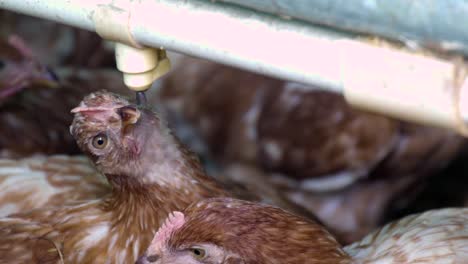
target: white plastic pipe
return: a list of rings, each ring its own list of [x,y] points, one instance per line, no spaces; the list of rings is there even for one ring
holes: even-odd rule
[[[103,36],[133,44],[160,47],[235,66],[252,71],[289,80],[316,85],[332,91],[343,93],[349,102],[356,106],[390,115],[402,119],[453,128],[468,135],[466,124],[468,117],[468,97],[465,67],[446,60],[422,56],[351,40],[349,36],[298,22],[261,14],[240,8],[199,0],[69,0],[65,1],[47,0],[0,0],[0,8],[44,18],[98,32]]]

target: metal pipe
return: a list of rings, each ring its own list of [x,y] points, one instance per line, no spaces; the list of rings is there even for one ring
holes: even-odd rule
[[[207,1],[195,0],[182,1],[164,0],[121,1],[101,0],[70,0],[66,1],[44,0],[40,1],[32,0],[0,0],[0,8],[47,19],[94,31],[96,27],[93,17],[95,10],[100,6],[120,4],[132,10],[130,30],[133,37],[140,44],[156,47],[160,47],[245,69],[251,71],[288,80],[312,84],[337,92],[342,90],[337,66],[338,58],[332,44],[333,40],[350,36],[329,31],[300,22],[283,20],[244,9],[222,4],[213,4]]]
[[[344,94],[347,100],[353,105],[408,120],[452,128],[468,136],[468,83],[466,79],[466,65],[442,59],[414,54],[393,48],[377,47],[368,43],[352,40],[352,36],[327,30],[293,20],[286,20],[228,5],[198,0],[175,1],[171,0],[69,0],[65,1],[45,0],[0,0],[0,7],[30,15],[46,18],[90,30],[96,30],[105,37],[125,42],[135,46],[144,45],[164,48],[239,67],[248,70],[289,80],[312,84],[311,88],[319,87]]]
[[[468,56],[468,32],[465,27],[468,22],[468,0],[420,0],[416,1],[402,0],[383,1],[379,0],[217,0],[223,2],[235,4],[264,12],[297,18],[308,22],[325,25],[350,31],[371,34],[405,42],[412,45],[416,44],[440,50],[462,52]]]

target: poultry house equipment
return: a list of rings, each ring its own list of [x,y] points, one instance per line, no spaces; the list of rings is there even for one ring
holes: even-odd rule
[[[169,69],[169,64],[163,53],[145,47],[165,48],[289,80],[316,85],[343,94],[348,102],[354,106],[375,111],[399,118],[452,128],[463,134],[467,134],[468,99],[465,62],[447,54],[450,50],[462,55],[466,50],[466,33],[458,24],[466,15],[465,1],[442,2],[434,0],[426,0],[416,3],[400,0],[385,4],[375,1],[333,1],[315,0],[311,2],[303,0],[259,1],[231,0],[211,2],[202,0],[176,1],[167,0],[119,1],[104,0],[100,1],[25,1],[5,0],[0,3],[0,8],[56,21],[96,32],[104,38],[125,44],[118,44],[116,50],[123,56],[118,68],[123,71],[127,84],[134,90],[141,90]],[[403,45],[377,45],[355,33],[370,34],[398,41],[404,40]],[[442,20],[432,19],[434,15]]]

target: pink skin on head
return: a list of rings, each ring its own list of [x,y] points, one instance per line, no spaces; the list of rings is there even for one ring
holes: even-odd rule
[[[93,116],[91,117],[96,120],[105,121],[116,114],[113,107],[107,107],[103,106],[95,107],[80,106],[71,110],[71,113],[75,113],[73,114],[79,113],[83,115],[89,116]]]
[[[81,115],[93,116],[94,119],[97,119],[103,121],[107,120],[112,116],[117,115],[116,111],[115,110],[123,106],[115,104],[111,104],[96,106],[88,106],[82,102],[79,106],[72,109],[71,112],[75,114],[78,113],[83,114]]]
[[[185,218],[183,213],[176,211],[174,211],[167,217],[163,225],[159,228],[152,241],[149,247],[149,251],[154,252],[161,252],[164,247],[167,243],[171,235],[176,231],[182,227],[185,222]]]
[[[109,111],[115,109],[111,107],[108,107],[101,106],[95,107],[79,106],[77,107],[72,109],[71,112],[72,113],[77,113],[90,112],[94,112]]]

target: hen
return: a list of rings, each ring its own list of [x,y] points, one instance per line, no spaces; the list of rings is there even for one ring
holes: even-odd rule
[[[123,85],[121,76],[117,72],[109,70],[76,70],[61,68],[56,73],[60,77],[58,89],[48,89],[41,87],[28,87],[16,96],[11,96],[4,106],[0,106],[0,120],[5,126],[0,133],[0,157],[17,158],[37,153],[44,154],[77,154],[79,150],[69,132],[68,124],[72,121],[72,116],[67,112],[73,106],[78,104],[83,95],[101,88],[105,88],[122,93],[129,93],[128,89]],[[48,171],[41,171],[49,166],[49,159],[38,158],[38,160],[30,159],[18,162],[10,160],[0,164],[0,187],[3,191],[0,197],[0,216],[50,205],[57,205],[55,197],[60,196],[64,204],[72,201],[76,198],[85,199],[93,199],[101,196],[108,188],[102,185],[101,181],[86,177],[80,172],[67,172],[68,161],[54,164],[56,179],[62,175],[70,180],[59,185],[49,182]],[[273,188],[260,184],[262,192],[258,193],[258,188],[253,190],[250,183],[247,187],[231,181],[228,177],[223,177],[222,181],[231,191],[244,199],[255,200],[261,200],[290,210],[309,218],[315,218],[307,210],[289,201]],[[26,171],[22,168],[32,166],[36,176],[24,181]],[[149,105],[153,106],[155,88],[147,93]],[[18,197],[16,191],[21,188],[22,199],[14,199],[10,197]],[[42,189],[37,187],[45,184],[49,187]],[[99,173],[95,172],[95,177],[102,178]],[[16,166],[20,167],[16,170],[11,170]],[[75,185],[75,181],[82,184]],[[44,112],[51,113],[46,116]],[[5,168],[2,164],[8,164]],[[11,185],[13,181],[16,186]],[[95,169],[90,167],[90,171]]]
[[[71,132],[81,149],[92,159],[98,170],[104,174],[112,187],[111,193],[103,198],[75,204],[40,209],[14,215],[0,220],[0,263],[35,263],[40,262],[55,263],[61,260],[67,263],[132,263],[148,246],[156,230],[171,211],[183,209],[191,203],[204,198],[229,195],[215,181],[205,175],[196,157],[180,145],[163,122],[152,111],[134,106],[124,99],[108,92],[98,92],[87,96],[79,106],[72,111],[76,114],[71,127]]]
[[[97,90],[106,88],[113,91],[124,93],[130,93],[123,83],[121,75],[117,71],[107,70],[96,70],[92,71],[61,68],[56,72],[60,79],[55,81],[55,88],[50,88],[34,83],[24,83],[23,90],[4,97],[0,107],[0,122],[2,126],[0,133],[0,157],[18,157],[27,156],[38,153],[47,154],[78,154],[79,150],[69,132],[68,124],[72,122],[72,116],[68,110],[77,105],[85,95]],[[10,80],[0,75],[0,83],[3,87],[4,82]]]
[[[354,241],[374,228],[382,221],[382,217],[393,204],[405,205],[415,195],[426,176],[441,169],[455,157],[466,141],[448,130],[415,125],[352,109],[341,96],[320,90],[316,87],[283,81],[200,60],[186,58],[184,63],[180,63],[173,71],[178,73],[165,79],[160,94],[161,100],[173,115],[193,125],[195,132],[207,143],[211,156],[226,167],[235,162],[254,167],[268,175],[264,178],[295,202],[311,210],[344,241]],[[404,197],[404,200],[395,201],[399,197]]]
[[[390,264],[413,263],[465,263],[468,259],[468,209],[454,208],[430,211],[419,215],[412,215],[390,224],[369,235],[362,240],[343,249],[329,233],[316,223],[307,221],[280,209],[259,204],[226,198],[215,198],[194,203],[182,212],[173,212],[157,232],[147,251],[138,259],[137,264],[191,264],[224,263],[243,263],[270,264],[277,263],[300,264],[304,263],[317,264],[323,263],[332,264],[354,263],[358,264],[385,263]]]
[[[37,60],[21,38],[15,35],[11,35],[6,39],[0,39],[0,107],[8,97],[18,93],[27,87],[34,86],[50,86],[54,87],[56,79],[53,73],[46,67]]]
[[[164,264],[184,264],[221,263],[232,264],[236,263],[277,264],[283,263],[294,264],[312,263],[317,264],[330,264],[349,263],[349,258],[335,239],[321,226],[275,207],[227,198],[215,198],[194,203],[183,212],[173,212],[158,231],[146,253],[138,260],[137,264],[147,264],[151,263]]]

